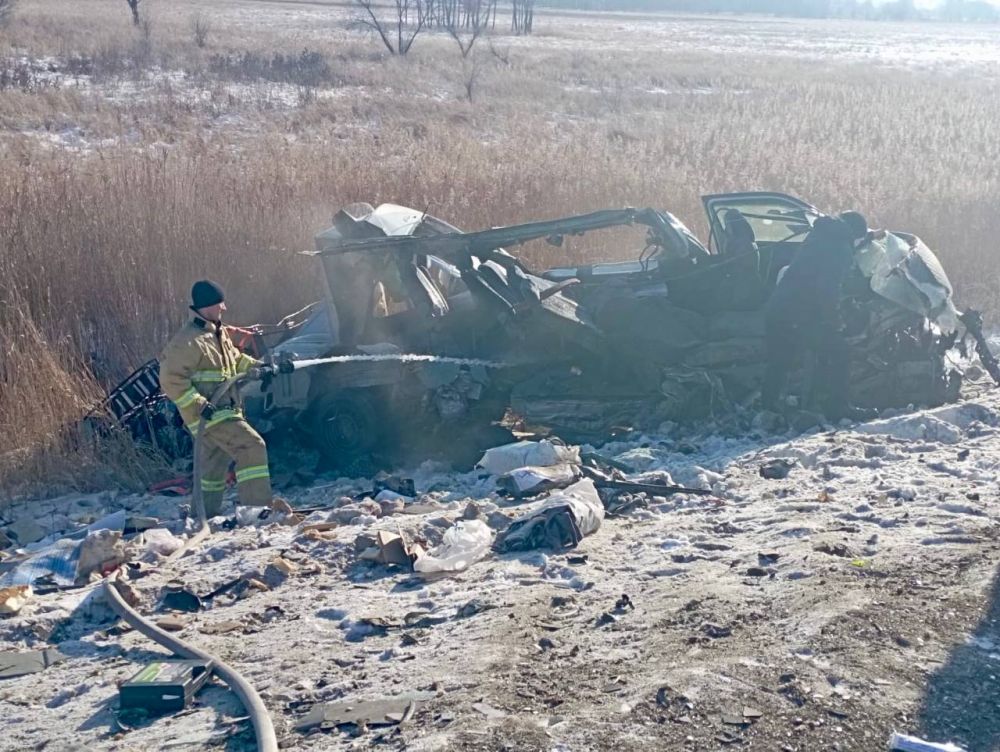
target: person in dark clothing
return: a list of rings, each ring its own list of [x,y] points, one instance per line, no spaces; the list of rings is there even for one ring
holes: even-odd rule
[[[848,415],[848,387],[850,368],[850,350],[841,333],[840,305],[842,284],[854,261],[855,241],[867,233],[866,220],[854,211],[838,218],[822,217],[817,219],[797,254],[785,270],[765,307],[765,327],[767,362],[762,393],[762,405],[767,410],[780,411],[780,401],[790,373],[804,354],[811,353],[817,358],[813,383],[826,397],[819,406],[828,418],[835,419]]]

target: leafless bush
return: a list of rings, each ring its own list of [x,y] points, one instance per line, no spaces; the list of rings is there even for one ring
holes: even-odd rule
[[[137,27],[141,24],[140,13],[140,0],[126,0],[126,1],[131,13],[133,24]]]
[[[193,40],[198,48],[205,48],[208,43],[211,30],[211,23],[203,16],[198,14],[193,16],[190,23]]]
[[[0,59],[0,92],[7,90],[16,90],[26,93],[36,93],[47,88],[53,88],[57,86],[57,80],[46,76],[43,71],[37,65],[25,60],[15,59]]]
[[[282,53],[273,53],[270,57],[256,52],[246,51],[240,54],[216,54],[209,57],[208,70],[216,77],[240,81],[252,81],[259,80],[293,84],[305,87],[331,86],[339,82],[324,55],[316,51],[302,50],[298,55],[286,55]]]
[[[505,67],[511,67],[510,52],[510,47],[508,46],[501,49],[495,45],[493,40],[489,39],[489,49],[492,56],[501,64]]]
[[[426,15],[420,9],[422,0],[393,0],[394,19],[381,19],[376,11],[376,0],[354,0],[359,12],[358,22],[372,31],[378,36],[391,55],[407,56],[415,39],[425,27]],[[412,11],[417,17],[415,24],[410,25],[410,15]],[[393,39],[393,26],[395,30],[395,39]]]
[[[139,36],[133,45],[132,56],[135,68],[135,72],[139,72],[151,64],[153,53],[153,24],[150,18],[144,16],[138,24]]]

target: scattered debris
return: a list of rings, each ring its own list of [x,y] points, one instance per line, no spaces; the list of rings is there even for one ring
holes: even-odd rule
[[[0,653],[0,679],[14,678],[39,672],[56,663],[63,661],[66,657],[53,647],[48,649],[23,652],[4,651]]]
[[[925,741],[917,737],[894,733],[890,741],[890,749],[894,752],[964,752],[964,749],[953,744],[949,743],[942,744]]]
[[[797,460],[788,458],[775,458],[761,465],[759,469],[759,473],[762,478],[773,480],[778,480],[786,478],[789,474],[791,470],[798,462]]]
[[[300,528],[301,532],[305,533],[309,533],[313,532],[322,533],[328,532],[335,529],[339,526],[338,523],[330,521],[331,522],[320,522],[303,524]]]
[[[855,554],[852,549],[842,542],[832,541],[820,541],[814,545],[813,549],[818,552],[825,553],[829,555],[845,558],[854,558]]]
[[[359,559],[385,564],[415,569],[414,562],[424,555],[424,550],[418,543],[410,544],[400,535],[385,531],[378,531],[374,536],[362,535],[355,541],[355,548],[363,547],[358,555]]]
[[[481,520],[461,520],[446,531],[440,545],[415,560],[413,566],[414,571],[426,574],[440,572],[454,572],[461,571],[480,559],[489,551],[493,536],[491,528]]]
[[[741,713],[724,712],[721,716],[721,720],[723,724],[744,727],[749,726],[751,722]]]
[[[523,468],[539,468],[570,464],[579,465],[580,461],[579,448],[569,446],[546,439],[536,442],[527,440],[488,449],[476,466],[495,476],[502,476]]]
[[[604,518],[604,507],[592,480],[584,479],[563,490],[552,495],[534,512],[515,519],[497,542],[497,547],[500,552],[520,551],[541,548],[560,550],[575,547],[586,536],[597,530]]]
[[[281,556],[278,556],[271,560],[268,566],[268,569],[272,567],[286,577],[295,575],[299,572],[299,567],[296,563]]]
[[[178,632],[183,630],[187,625],[187,621],[181,617],[173,615],[169,615],[159,619],[155,622],[156,626],[165,631],[170,632]]]
[[[237,631],[242,631],[244,628],[244,623],[235,621],[222,621],[204,625],[199,629],[202,633],[211,635],[218,634],[225,634]]]
[[[296,730],[304,732],[319,726],[337,727],[346,725],[369,726],[395,725],[410,717],[419,707],[421,703],[433,699],[437,693],[428,691],[418,691],[382,700],[344,701],[314,705],[306,716],[295,724]]]
[[[6,533],[15,540],[19,546],[24,546],[38,541],[45,537],[45,531],[39,526],[34,517],[25,515],[18,518],[6,528]]]
[[[33,591],[31,585],[20,585],[7,588],[0,589],[0,615],[12,615],[16,614],[32,599]]]
[[[474,598],[463,605],[457,610],[456,615],[459,618],[467,618],[487,610],[498,608],[493,604],[489,604],[478,598]]]
[[[568,464],[562,464],[546,467],[538,467],[532,466],[519,468],[500,476],[497,480],[498,489],[504,493],[515,498],[521,498],[533,496],[544,492],[566,487],[577,481],[580,477],[580,471],[578,465]]]
[[[196,594],[187,588],[181,587],[177,587],[169,590],[163,595],[161,602],[161,609],[188,612],[197,612],[203,607],[202,599]]]
[[[143,532],[151,529],[155,529],[160,524],[160,520],[156,517],[135,515],[127,515],[123,531],[126,535],[139,532]]]
[[[627,610],[634,610],[635,606],[633,602],[627,594],[622,594],[616,603],[614,609],[619,612],[624,612]]]
[[[472,703],[472,709],[473,709],[490,720],[500,720],[507,717],[507,713],[484,702]]]
[[[712,495],[712,491],[708,489],[687,487],[675,485],[648,483],[640,483],[628,481],[593,478],[594,484],[597,488],[648,494],[652,496],[669,496],[678,493],[706,496]]]
[[[125,579],[118,577],[112,581],[114,587],[125,602],[130,606],[134,608],[138,606],[141,602],[141,598],[137,590]]]
[[[372,494],[379,500],[377,497],[382,491],[388,491],[394,494],[413,499],[416,495],[415,484],[413,478],[404,478],[380,472],[373,480],[373,485]]]
[[[701,630],[708,638],[717,639],[729,637],[732,635],[732,631],[731,627],[718,625],[713,623],[706,623],[701,626]]]
[[[142,539],[146,550],[161,556],[169,556],[181,548],[184,544],[183,540],[175,536],[168,529],[156,527],[142,531]]]
[[[121,540],[122,530],[103,529],[90,532],[81,544],[77,556],[77,580],[85,579],[93,572],[104,575],[121,565],[125,559],[124,547]]]
[[[5,563],[5,571],[0,577],[0,586],[4,587],[22,584],[33,584],[44,579],[50,579],[56,586],[69,587],[86,580],[94,572],[101,574],[118,565],[125,559],[120,539],[125,520],[125,510],[120,510],[97,521],[84,528],[55,541],[38,549]],[[102,532],[106,534],[93,535]]]

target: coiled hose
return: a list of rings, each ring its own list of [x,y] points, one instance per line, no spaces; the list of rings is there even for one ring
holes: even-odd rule
[[[122,619],[139,632],[175,654],[184,658],[211,661],[214,673],[235,693],[248,711],[255,734],[258,752],[278,752],[278,744],[272,720],[261,698],[253,686],[233,668],[208,653],[185,642],[159,628],[136,612],[122,597],[115,584],[118,578],[117,574],[105,581],[103,589],[107,600],[113,611]],[[199,528],[168,560],[176,559],[206,537],[209,531],[201,488],[202,457],[203,453],[202,440],[205,431],[206,419],[201,416],[194,442],[193,482],[192,494],[193,506],[198,520]],[[214,404],[245,379],[245,373],[223,382],[213,393],[210,402]]]

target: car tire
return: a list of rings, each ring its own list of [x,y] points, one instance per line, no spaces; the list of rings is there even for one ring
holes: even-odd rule
[[[343,466],[367,455],[377,448],[382,438],[383,423],[373,401],[365,393],[348,393],[327,396],[319,401],[310,410],[315,410],[314,417],[310,422],[311,434],[318,450],[326,462],[334,466]]]

